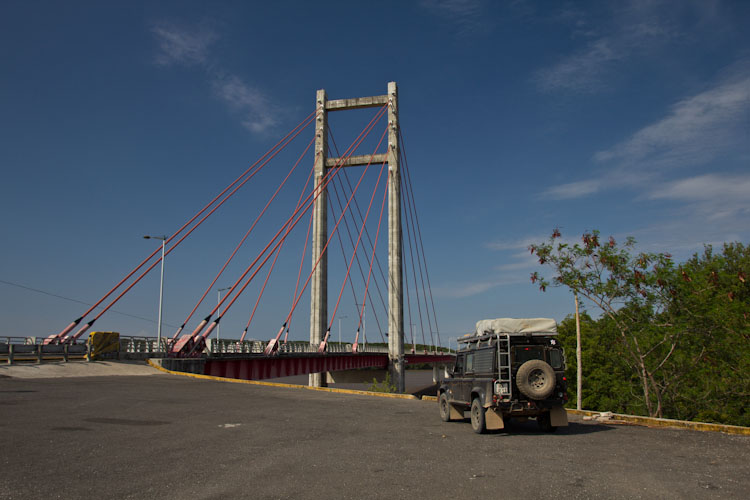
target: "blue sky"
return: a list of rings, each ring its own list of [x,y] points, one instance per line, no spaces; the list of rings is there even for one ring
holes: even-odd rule
[[[428,0],[409,2],[3,2],[0,11],[0,154],[3,245],[0,249],[0,335],[45,335],[59,331],[86,308],[79,304],[7,284],[13,283],[92,304],[156,246],[142,234],[169,234],[314,109],[315,90],[325,87],[331,99],[383,94],[389,81],[398,81],[400,112],[442,340],[472,329],[477,319],[504,316],[552,316],[559,320],[572,311],[572,296],[561,289],[540,293],[529,281],[529,273],[538,269],[526,246],[544,240],[556,226],[571,239],[592,228],[617,238],[633,235],[643,250],[669,252],[683,259],[706,244],[749,239],[750,191],[750,3],[742,1],[495,2],[476,0]],[[259,176],[167,259],[165,322],[179,326],[259,209],[313,135],[308,130],[265,176]],[[304,233],[291,241],[250,332],[254,338],[271,338],[288,310]],[[105,315],[94,328],[134,335],[154,333],[159,274],[153,272],[114,308],[153,322],[114,313]],[[282,205],[273,209],[252,244],[266,242],[294,202],[312,161],[305,158]],[[340,146],[351,141],[373,114],[359,110],[346,116],[331,115],[331,127]],[[222,337],[239,336],[255,299],[251,287],[222,323]],[[348,290],[339,312],[345,337],[352,337],[356,313]],[[308,306],[304,298],[295,315],[292,338],[306,339]],[[254,255],[251,245],[218,285],[228,286]],[[337,299],[343,258],[331,261],[330,301]]]

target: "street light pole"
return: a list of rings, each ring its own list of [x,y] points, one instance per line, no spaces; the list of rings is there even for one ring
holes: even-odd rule
[[[339,328],[339,346],[340,346],[342,342],[341,331],[341,319],[344,319],[349,317],[345,315],[343,315],[338,318]]]
[[[224,287],[226,288],[221,288],[217,289],[217,317],[221,317],[220,302],[221,304],[221,291],[227,290],[231,288],[229,287]],[[218,323],[216,329],[217,333],[216,337],[218,341],[220,338],[220,323]]]
[[[363,342],[363,350],[367,349],[366,348],[366,323],[365,319],[366,315],[366,304],[360,304],[355,302],[355,306],[359,309],[360,306],[362,306],[362,320]]]
[[[158,315],[157,338],[157,352],[161,352],[161,343],[162,321],[163,298],[164,278],[165,254],[165,244],[167,239],[166,235],[160,236],[156,236],[144,235],[143,239],[154,239],[161,240],[162,244],[161,259],[161,274],[160,281],[159,304]]]

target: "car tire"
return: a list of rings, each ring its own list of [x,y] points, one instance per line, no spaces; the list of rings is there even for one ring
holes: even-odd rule
[[[485,411],[487,411],[483,407],[479,398],[475,398],[472,402],[471,407],[471,421],[472,427],[475,433],[481,434],[486,431],[485,415]]]
[[[439,395],[438,403],[441,420],[445,422],[450,422],[450,405],[448,402],[447,396],[444,392]]]
[[[558,428],[551,425],[551,417],[549,412],[545,412],[537,416],[537,423],[539,427],[542,432],[553,432]]]
[[[554,392],[556,384],[555,372],[549,364],[542,360],[536,359],[524,362],[518,370],[516,377],[516,384],[520,392],[531,399],[536,400],[543,400],[549,397]]]

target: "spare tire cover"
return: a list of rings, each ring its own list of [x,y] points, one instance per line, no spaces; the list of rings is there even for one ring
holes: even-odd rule
[[[548,398],[554,391],[556,383],[555,372],[549,364],[542,360],[535,359],[524,362],[519,369],[516,376],[516,384],[520,392],[531,399],[540,400]]]

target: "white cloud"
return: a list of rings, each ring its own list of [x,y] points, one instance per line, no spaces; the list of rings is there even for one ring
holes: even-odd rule
[[[434,289],[435,295],[442,298],[465,298],[481,294],[491,289],[501,286],[522,284],[528,282],[528,277],[512,277],[510,278],[499,278],[495,280],[460,284],[440,287]]]
[[[526,249],[529,245],[537,243],[546,239],[549,235],[543,235],[545,236],[523,238],[510,241],[498,241],[487,243],[487,248],[494,250],[511,250]]]
[[[231,108],[245,116],[242,122],[243,126],[252,132],[261,133],[276,125],[277,121],[268,100],[261,91],[247,84],[235,75],[213,77],[212,86],[215,94]]]
[[[732,176],[708,174],[680,180],[665,185],[661,190],[652,192],[649,198],[656,199],[663,198],[690,201],[709,201],[720,200],[727,203],[750,202],[750,174]]]
[[[591,38],[582,47],[564,56],[548,67],[539,69],[534,76],[534,80],[539,88],[544,91],[568,91],[584,93],[596,92],[608,88],[606,80],[616,66],[638,55],[646,53],[654,47],[679,35],[672,28],[667,15],[660,11],[662,7],[659,2],[616,3],[615,11],[611,17],[612,22],[593,29],[592,24],[601,25],[601,20],[591,23],[586,14],[576,10],[563,9],[556,15],[556,21],[571,24],[571,38]],[[599,35],[602,31],[607,35]]]
[[[210,46],[218,39],[218,35],[214,30],[204,26],[194,29],[185,28],[172,23],[163,23],[152,26],[152,31],[159,44],[159,51],[156,56],[156,63],[161,66],[180,65],[201,67],[205,72],[214,94],[230,108],[241,116],[241,124],[252,133],[262,133],[277,125],[277,112],[262,91],[244,81],[239,77],[221,70],[211,59]]]
[[[638,130],[622,141],[607,149],[595,153],[592,158],[604,172],[593,178],[549,187],[543,195],[556,199],[575,199],[613,188],[646,188],[650,191],[658,191],[664,182],[664,177],[675,169],[710,164],[724,158],[739,154],[747,157],[750,152],[750,61],[740,61],[727,76],[710,88],[680,101],[671,106],[664,117]],[[673,185],[662,189],[674,189]]]
[[[463,36],[471,34],[483,34],[492,30],[486,14],[487,6],[487,0],[421,0],[421,6],[428,11],[449,21],[457,27],[457,33]]]
[[[156,36],[160,50],[156,56],[156,64],[163,65],[181,64],[186,65],[205,65],[208,61],[208,50],[210,46],[218,37],[212,29],[202,28],[197,31],[190,31],[172,24],[159,24],[152,27],[151,31]]]
[[[607,68],[607,63],[624,58],[624,50],[612,38],[604,37],[591,42],[582,50],[564,58],[549,68],[544,68],[538,71],[536,75],[537,84],[542,90],[549,91],[561,90],[592,91],[602,87],[602,76]]]
[[[638,165],[642,168],[646,163],[650,168],[659,167],[687,166],[710,161],[728,150],[748,141],[748,114],[750,110],[750,74],[746,74],[676,103],[664,118],[639,130],[626,140],[609,149],[596,153],[594,159],[600,162],[616,162],[623,165]]]
[[[538,262],[537,257],[528,251],[528,246],[546,241],[546,238],[540,238],[532,241],[529,238],[529,243],[523,247],[523,251],[514,254],[510,256],[511,262],[506,263],[495,267],[496,271],[514,271],[530,269],[538,266]]]
[[[578,198],[598,192],[602,186],[602,180],[588,180],[586,181],[580,181],[558,185],[549,188],[545,191],[545,195],[554,199],[569,199]]]
[[[728,175],[706,174],[664,184],[660,189],[652,191],[648,197],[652,199],[665,199],[681,201],[687,203],[696,216],[711,224],[716,224],[717,219],[726,219],[737,218],[741,228],[742,222],[750,213],[750,174]]]

